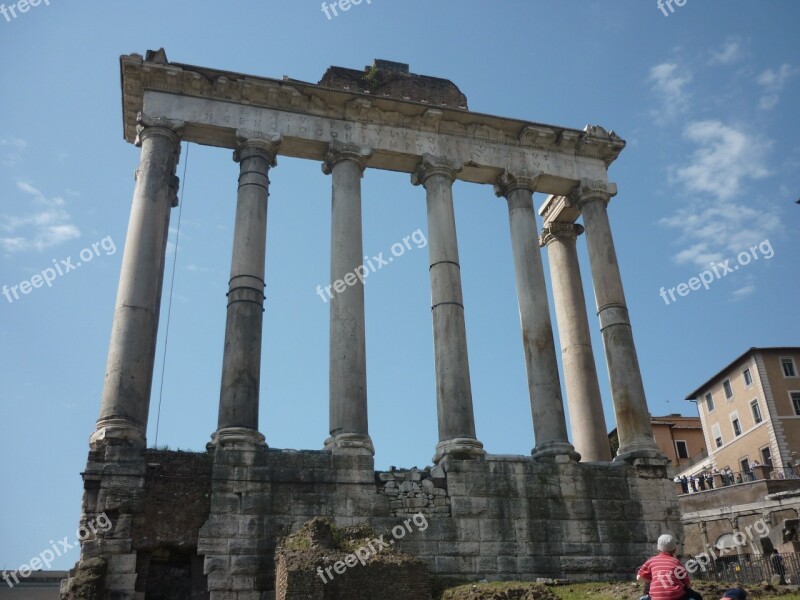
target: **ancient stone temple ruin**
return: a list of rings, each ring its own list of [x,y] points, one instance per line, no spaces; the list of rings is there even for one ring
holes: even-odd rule
[[[617,189],[606,173],[626,143],[599,125],[573,129],[469,112],[465,95],[450,81],[410,73],[407,65],[378,60],[364,71],[331,67],[318,84],[253,76],[169,62],[163,50],[121,57],[124,138],[141,148],[100,411],[84,476],[83,521],[105,513],[114,527],[82,542],[81,559],[61,589],[64,598],[91,591],[104,598],[208,598],[212,600],[257,600],[276,594],[275,548],[279,541],[315,517],[326,517],[339,527],[362,526],[387,533],[416,515],[427,523],[396,540],[396,549],[421,561],[431,575],[465,579],[602,578],[630,576],[663,531],[681,532],[674,486],[666,477],[666,461],[654,441],[607,210]],[[362,260],[361,179],[366,168],[409,173],[409,194],[426,198],[439,437],[431,468],[375,472],[367,415],[363,281],[332,297],[330,319],[330,437],[313,450],[277,450],[258,432],[259,394],[269,176],[279,177],[278,156],[318,161],[332,182],[332,282],[358,271]],[[231,149],[239,167],[236,211],[218,422],[205,453],[148,450],[146,435],[170,212],[177,204],[178,179],[175,175],[182,141]],[[455,180],[487,185],[507,203],[535,443],[530,456],[488,455],[475,432],[452,188]],[[610,456],[576,244],[586,240],[620,443],[616,457]],[[542,258],[542,246],[548,253],[572,432],[568,435]],[[537,226],[534,192],[546,198],[539,208],[544,228]]]

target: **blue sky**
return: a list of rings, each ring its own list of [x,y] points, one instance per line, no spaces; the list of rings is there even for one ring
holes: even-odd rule
[[[409,63],[413,72],[449,78],[467,95],[471,110],[578,128],[590,123],[613,129],[629,143],[609,174],[619,187],[610,214],[651,412],[695,414],[684,395],[749,346],[800,345],[797,311],[800,142],[798,138],[800,87],[800,6],[796,2],[690,1],[665,17],[654,0],[454,2],[372,0],[328,20],[317,0],[282,2],[116,2],[51,0],[9,20],[0,16],[3,91],[0,97],[0,285],[13,286],[69,259],[82,265],[12,301],[0,295],[0,404],[3,414],[0,442],[5,472],[0,499],[0,568],[14,569],[65,536],[76,536],[88,439],[97,416],[138,151],[123,140],[118,56],[164,46],[172,61],[280,78],[285,75],[315,83],[330,65],[361,68],[377,57]],[[320,448],[327,434],[328,307],[314,292],[329,281],[330,180],[315,163],[283,158],[272,173],[267,256],[267,282],[260,428],[273,448]],[[158,440],[174,448],[201,450],[215,428],[238,167],[227,150],[189,147]],[[489,452],[527,454],[534,444],[520,336],[506,208],[489,187],[457,183],[454,188],[477,432]],[[369,411],[377,467],[427,465],[437,440],[427,249],[414,248],[369,279],[366,287]],[[408,175],[368,171],[363,181],[365,254],[375,255],[426,224],[424,190],[410,185]],[[731,261],[754,245],[759,258],[703,288],[668,303],[658,293],[696,277],[712,263]],[[583,239],[579,246],[608,427],[614,422]],[[148,440],[154,444],[166,318],[162,319]],[[53,566],[67,569],[78,557],[74,549]],[[171,268],[178,213],[174,211],[169,263]]]

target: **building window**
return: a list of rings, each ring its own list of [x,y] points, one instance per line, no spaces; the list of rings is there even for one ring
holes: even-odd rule
[[[678,459],[689,459],[688,447],[687,442],[682,440],[676,440],[675,442],[676,448],[676,452]]]
[[[731,420],[733,431],[736,438],[742,434],[741,425],[739,420],[738,413],[733,413],[731,416]]]
[[[734,396],[731,384],[729,379],[727,379],[723,382],[723,386],[725,397],[727,400],[731,400]]]
[[[749,368],[745,368],[743,372],[743,377],[746,388],[751,386],[753,382],[751,373]]]
[[[714,438],[715,444],[717,448],[721,448],[724,443],[721,432],[721,429],[718,423],[715,423],[712,427],[712,435]]]
[[[790,391],[790,395],[793,407],[795,414],[796,415],[800,416],[800,392],[796,391]]]
[[[769,467],[773,466],[770,447],[766,446],[760,450],[762,460],[762,464],[763,464]]]
[[[707,409],[709,413],[714,411],[715,407],[713,400],[712,394],[708,392],[705,396],[706,406],[707,404]]]
[[[748,473],[748,475],[751,471],[748,457],[743,457],[745,458],[740,459],[740,465],[742,473]]]
[[[781,357],[780,360],[783,373],[784,377],[797,377],[797,371],[795,366],[794,359],[790,357]]]
[[[755,424],[761,423],[763,419],[761,414],[759,405],[757,399],[755,399],[750,402],[750,405]]]

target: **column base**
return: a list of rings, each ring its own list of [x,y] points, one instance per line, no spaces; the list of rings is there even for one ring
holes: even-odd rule
[[[353,455],[374,456],[375,452],[371,438],[368,434],[352,433],[343,433],[329,437],[324,444],[324,450],[339,455]]]
[[[662,453],[653,440],[647,440],[646,439],[638,442],[630,443],[620,447],[616,455],[613,459],[613,462],[624,462],[632,464],[640,461],[651,462],[667,464],[667,457]]]
[[[441,441],[437,444],[435,454],[432,460],[434,464],[439,464],[441,461],[449,459],[458,460],[481,460],[486,454],[483,444],[476,439],[472,438],[454,438],[447,440]]]
[[[211,440],[207,445],[207,450],[212,451],[218,447],[223,450],[227,449],[234,450],[249,450],[264,449],[268,448],[263,434],[256,430],[239,427],[231,427],[218,430],[212,434]]]
[[[558,441],[549,441],[541,444],[537,444],[531,451],[532,458],[536,460],[554,460],[557,462],[577,462],[581,460],[581,455],[575,451],[573,445],[568,442]]]
[[[146,435],[144,429],[136,423],[127,419],[121,418],[110,418],[98,420],[95,432],[91,434],[89,442],[91,448],[95,448],[100,444],[129,446],[142,448],[146,448]]]

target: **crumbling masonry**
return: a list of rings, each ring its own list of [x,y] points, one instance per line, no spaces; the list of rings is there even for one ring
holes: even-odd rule
[[[421,559],[432,574],[474,579],[601,578],[630,575],[663,531],[680,532],[680,520],[672,482],[666,479],[666,461],[654,442],[607,211],[616,189],[606,171],[626,144],[617,135],[595,125],[575,130],[469,112],[465,96],[448,80],[410,74],[407,65],[380,61],[363,71],[331,67],[319,84],[263,78],[169,62],[163,50],[121,57],[124,136],[141,150],[112,332],[100,417],[90,441],[82,517],[86,521],[105,511],[114,528],[82,543],[80,562],[62,588],[64,598],[76,598],[93,586],[103,598],[262,600],[275,591],[275,543],[313,517],[326,516],[340,526],[364,524],[377,531],[392,529],[407,514],[423,511],[431,526],[397,541],[397,548]],[[362,261],[361,180],[365,168],[407,172],[426,195],[439,434],[431,469],[375,473],[367,413],[363,284],[357,281],[332,297],[330,329],[330,436],[320,451],[271,450],[258,430],[260,362],[269,177],[279,155],[319,161],[332,181],[332,282],[356,271]],[[182,141],[233,149],[240,167],[218,423],[206,454],[146,450],[146,433],[170,211],[177,203],[177,165]],[[487,455],[475,432],[452,190],[454,180],[490,185],[507,202],[535,442],[530,457]],[[577,237],[585,232],[620,441],[618,456],[610,457],[576,249]],[[573,441],[569,441],[540,247],[549,255]],[[540,236],[533,204],[534,192],[548,195],[539,211],[545,222]]]

